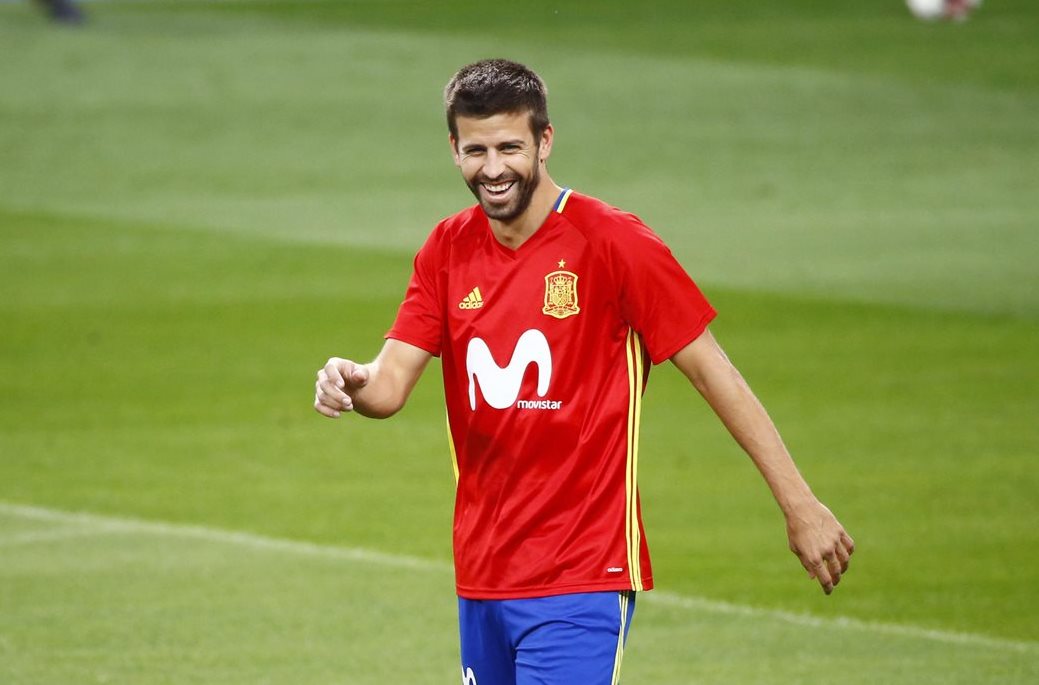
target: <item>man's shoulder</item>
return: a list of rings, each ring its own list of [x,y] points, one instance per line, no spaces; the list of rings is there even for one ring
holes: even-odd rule
[[[421,252],[439,252],[450,251],[461,243],[470,242],[477,239],[486,232],[486,218],[478,205],[474,205],[442,219],[437,223],[428,236]]]
[[[649,229],[639,217],[632,213],[614,206],[593,196],[572,192],[562,211],[563,216],[590,241],[595,243],[623,240],[634,232],[641,232]]]
[[[456,238],[472,233],[481,231],[486,223],[486,217],[478,205],[473,205],[439,221],[434,229],[434,233],[438,233],[445,237]]]

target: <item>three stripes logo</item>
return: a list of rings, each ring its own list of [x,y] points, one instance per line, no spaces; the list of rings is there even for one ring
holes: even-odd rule
[[[479,287],[475,287],[458,305],[459,308],[465,310],[477,309],[482,307],[484,303]]]

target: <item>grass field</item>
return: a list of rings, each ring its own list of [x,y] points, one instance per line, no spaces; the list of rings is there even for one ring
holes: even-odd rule
[[[557,139],[551,166],[555,179],[638,213],[664,236],[722,313],[713,330],[769,408],[817,493],[834,509],[859,544],[851,572],[831,598],[812,586],[785,547],[781,517],[751,466],[677,372],[664,365],[653,372],[644,415],[642,493],[658,589],[641,597],[625,661],[625,683],[1039,683],[1039,87],[1039,6],[1027,0],[992,0],[964,25],[925,25],[910,20],[901,2],[792,2],[524,3],[502,9],[475,2],[94,2],[80,31],[48,27],[27,2],[0,5],[0,683],[458,683],[449,537],[452,484],[437,367],[431,368],[401,416],[387,422],[321,420],[311,409],[313,371],[331,354],[367,358],[377,351],[404,289],[412,255],[436,220],[471,201],[450,163],[438,97],[457,65],[499,53],[528,62],[548,80]]]

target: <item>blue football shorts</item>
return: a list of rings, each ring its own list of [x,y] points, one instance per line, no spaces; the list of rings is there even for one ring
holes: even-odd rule
[[[462,685],[616,685],[619,681],[624,646],[635,606],[635,593],[631,591],[568,594],[538,598],[503,600],[474,600],[459,598],[459,618],[461,642]]]

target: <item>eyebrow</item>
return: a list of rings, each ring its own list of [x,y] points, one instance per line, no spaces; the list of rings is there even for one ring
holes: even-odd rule
[[[502,141],[495,146],[499,148],[509,146],[523,147],[526,142],[522,139],[513,139]],[[482,149],[486,149],[487,145],[476,143],[471,143],[460,148],[464,152],[470,152]]]

